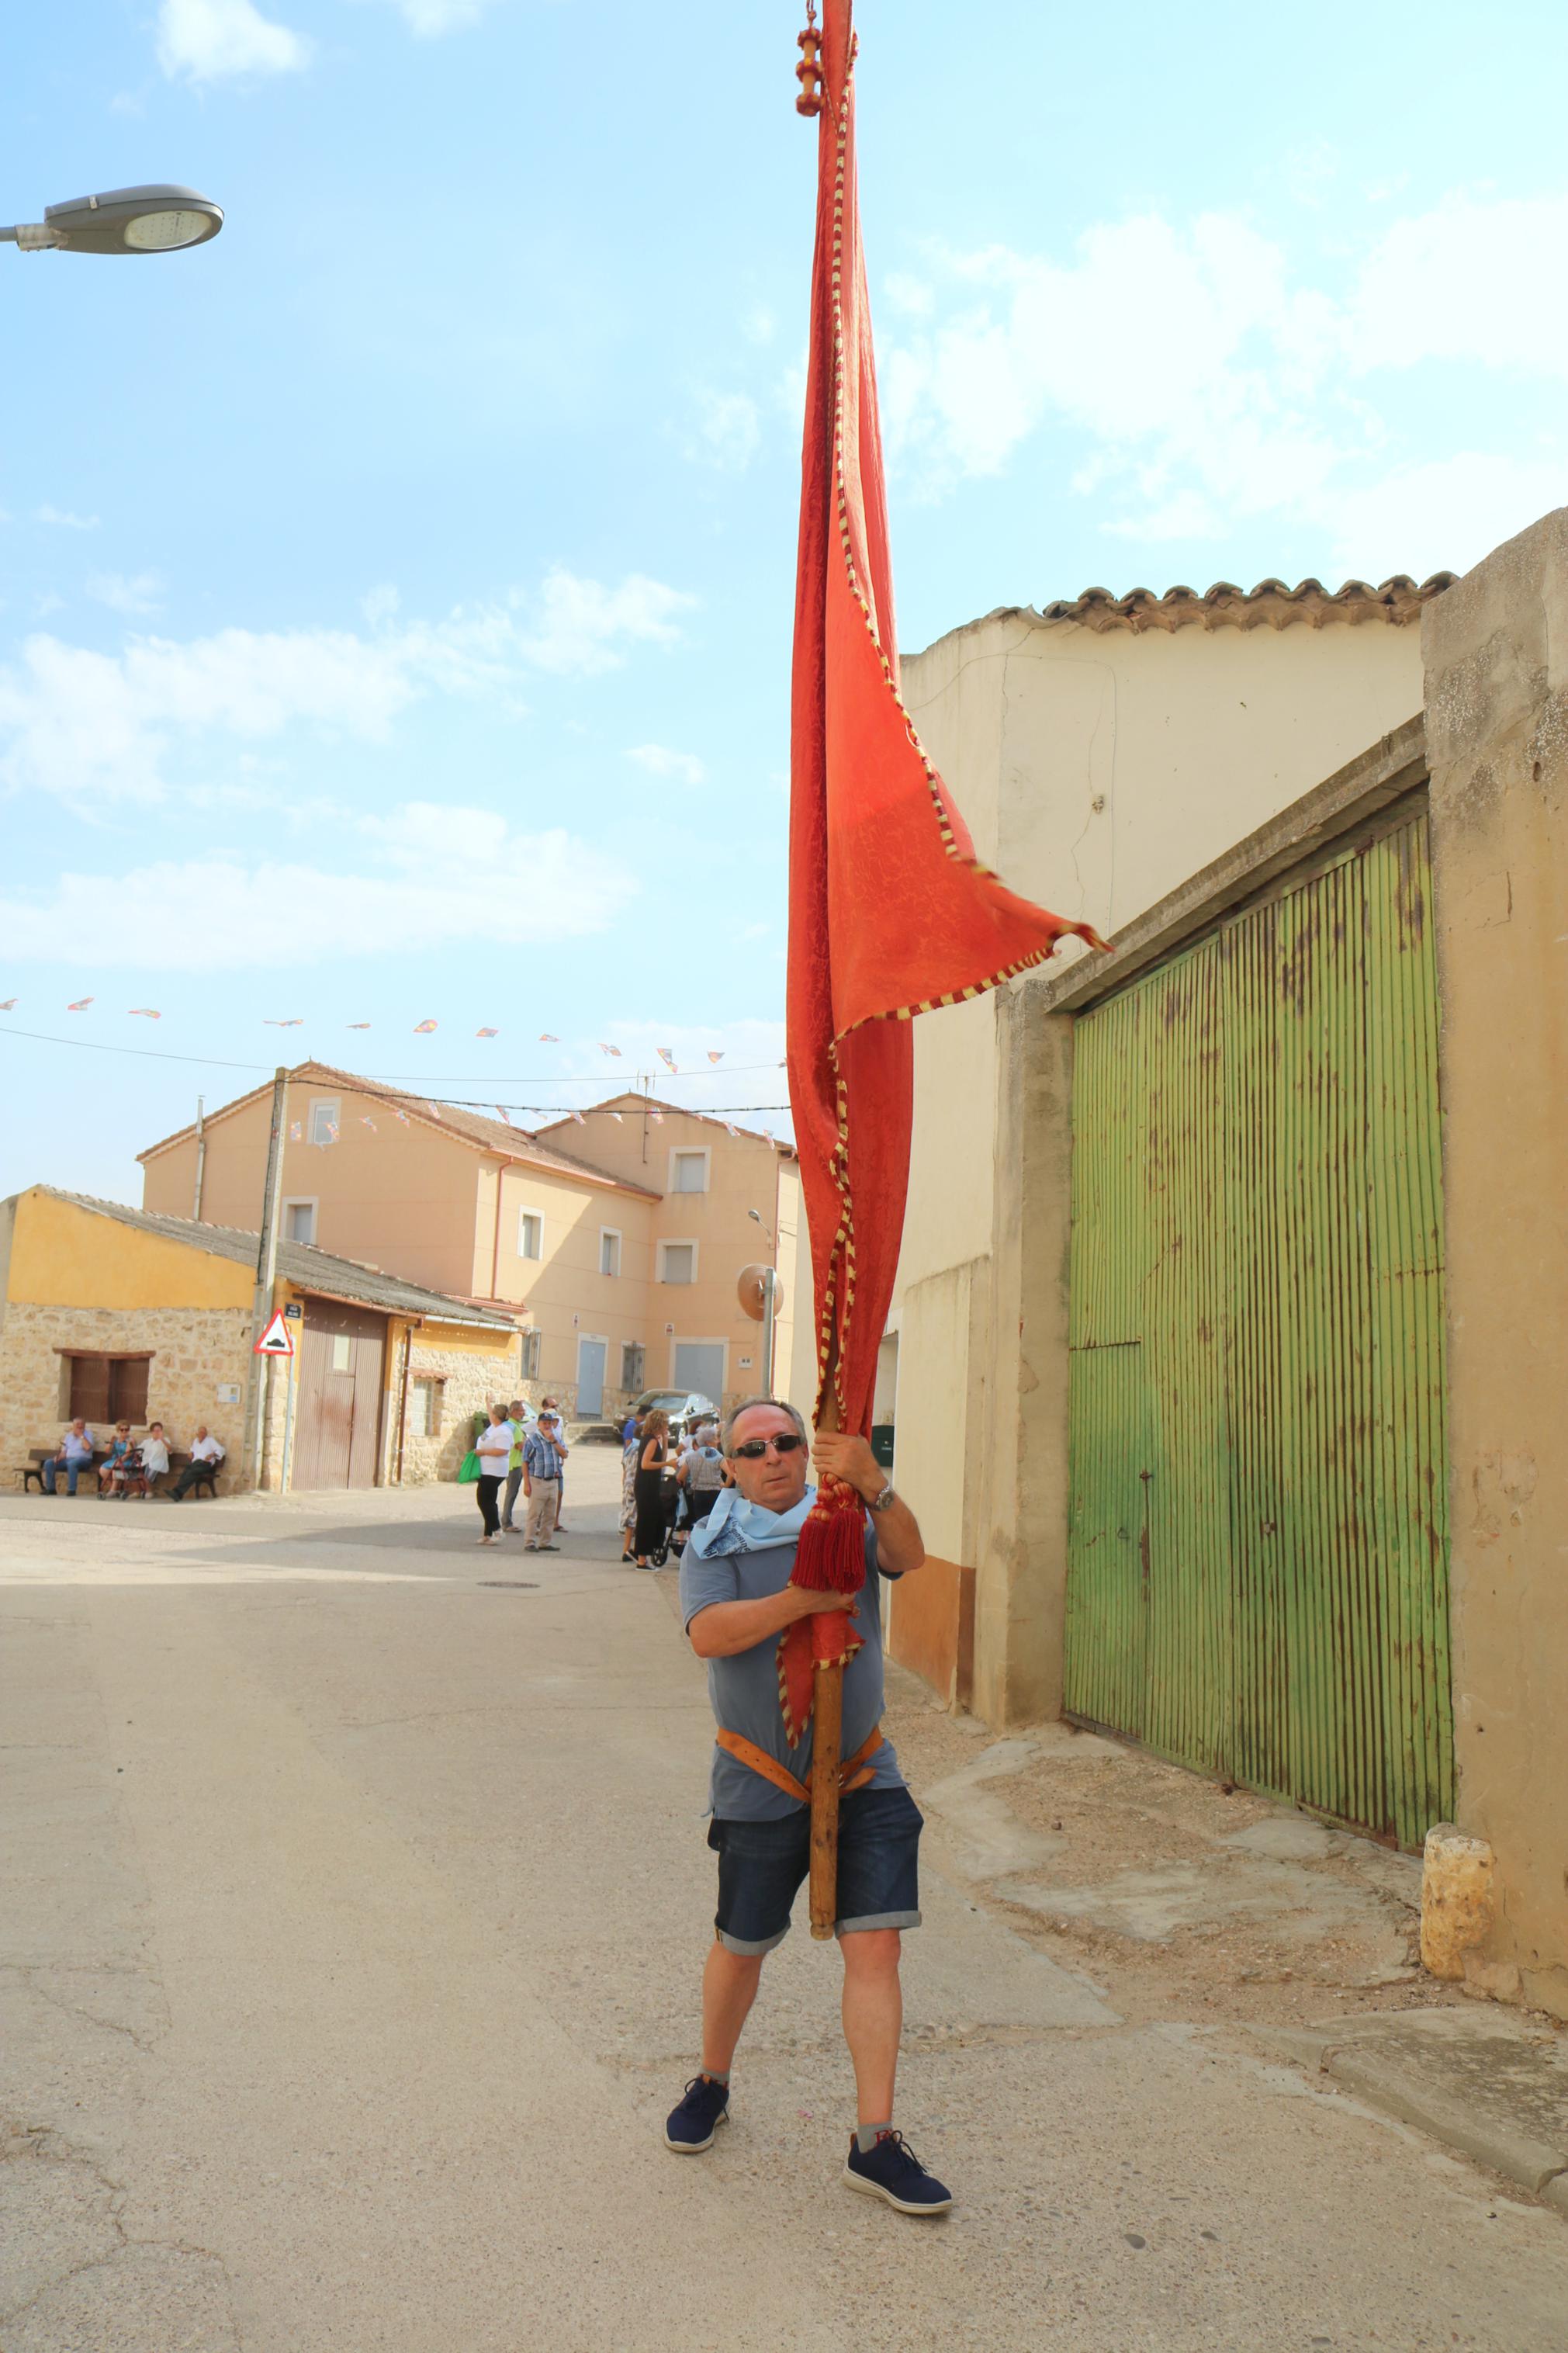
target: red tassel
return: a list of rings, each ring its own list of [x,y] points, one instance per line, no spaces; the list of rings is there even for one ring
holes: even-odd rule
[[[807,1591],[858,1592],[865,1578],[864,1507],[858,1493],[841,1481],[823,1480],[816,1501],[801,1531],[791,1583]]]

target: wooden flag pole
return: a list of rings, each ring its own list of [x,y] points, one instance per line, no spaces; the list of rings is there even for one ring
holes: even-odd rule
[[[832,1937],[837,1915],[837,1869],[840,1788],[839,1767],[842,1741],[843,1664],[818,1664],[814,1671],[814,1727],[808,1890],[811,1936],[821,1942]],[[823,1409],[817,1430],[834,1434],[839,1427],[838,1409],[830,1380],[825,1378]]]
[[[842,1738],[843,1664],[836,1662],[815,1668],[815,1683],[809,1879],[810,1926],[812,1938],[825,1941],[833,1936],[837,1914],[837,1869],[840,1788],[839,1761]]]

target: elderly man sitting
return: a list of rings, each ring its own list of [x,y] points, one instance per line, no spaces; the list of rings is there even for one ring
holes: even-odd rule
[[[226,1458],[226,1451],[221,1442],[210,1434],[206,1425],[200,1424],[192,1442],[189,1460],[179,1474],[173,1487],[165,1491],[170,1500],[181,1501],[197,1481],[215,1474]]]
[[[862,1438],[819,1432],[815,1448],[817,1469],[856,1488],[870,1509],[864,1544],[868,1581],[859,1597],[800,1589],[790,1582],[801,1530],[813,1503],[805,1424],[792,1406],[756,1398],[737,1408],[722,1424],[722,1451],[731,1481],[691,1534],[679,1571],[681,1614],[694,1651],[709,1662],[709,1695],[720,1730],[711,1765],[710,1846],[719,1856],[718,1911],[702,1980],[702,2065],[666,2123],[666,2147],[681,2155],[708,2150],[728,2113],[731,2062],[757,1990],[764,1957],[788,1933],[792,1904],[809,1870],[810,1811],[806,1797],[815,1725],[790,1748],[779,1704],[778,1639],[790,1624],[822,1610],[852,1609],[862,1643],[844,1669],[841,1757],[867,1767],[852,1779],[840,1809],[836,1928],[844,1967],[842,2021],[856,2076],[858,2113],[843,2176],[847,2185],[910,2215],[932,2216],[952,2207],[950,2192],[925,2169],[893,2126],[895,2077],[901,2022],[900,1932],[919,1925],[918,1851],[922,1819],[878,1728],[884,1703],[878,1580],[918,1570],[925,1558],[920,1529]]]
[[[45,1460],[41,1466],[42,1485],[50,1495],[57,1493],[57,1473],[63,1468],[67,1473],[68,1495],[76,1496],[79,1473],[91,1465],[94,1451],[92,1433],[84,1419],[79,1417],[72,1420],[65,1432],[60,1448],[57,1454]]]

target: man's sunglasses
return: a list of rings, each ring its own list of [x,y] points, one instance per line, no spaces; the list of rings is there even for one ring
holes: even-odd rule
[[[751,1440],[731,1448],[731,1458],[759,1461],[763,1459],[771,1446],[781,1457],[796,1450],[805,1442],[797,1433],[788,1432],[763,1439]]]

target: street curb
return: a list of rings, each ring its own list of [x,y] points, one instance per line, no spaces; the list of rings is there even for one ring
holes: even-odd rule
[[[1530,2092],[1547,2086],[1561,2094],[1561,2070],[1554,2052],[1544,2056],[1532,2038],[1495,2012],[1443,2011],[1384,2013],[1312,2027],[1252,2031],[1270,2051],[1328,2078],[1334,2085],[1445,2145],[1546,2201],[1568,2219],[1568,2105],[1564,2105],[1563,2126],[1542,2137],[1539,2101],[1531,2102]],[[1498,2094],[1491,2108],[1466,2090],[1464,2063],[1468,2061]],[[1534,2063],[1539,2081],[1519,2092],[1519,2105],[1534,2113],[1509,2115],[1505,2106],[1521,2070]]]

